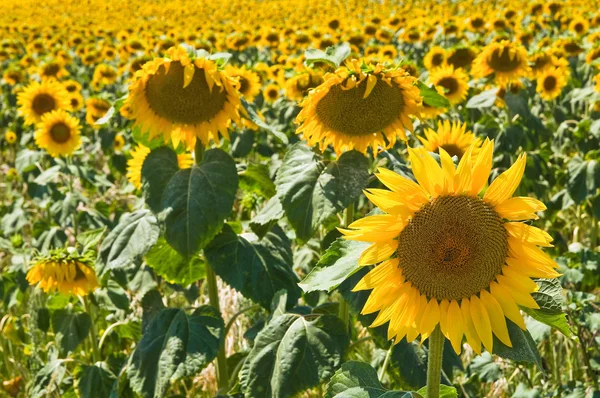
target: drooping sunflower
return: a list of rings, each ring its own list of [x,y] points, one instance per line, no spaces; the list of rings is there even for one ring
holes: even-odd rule
[[[296,133],[303,134],[309,145],[319,144],[322,151],[331,144],[337,154],[354,149],[365,153],[370,146],[376,154],[380,147],[391,148],[396,142],[398,137],[406,141],[405,129],[411,131],[413,127],[410,116],[418,114],[421,101],[419,89],[415,86],[416,80],[403,69],[385,69],[382,64],[372,65],[361,64],[357,59],[348,62],[333,73],[329,73],[324,76],[325,82],[312,91],[301,104],[302,109],[295,121],[301,124]]]
[[[549,247],[552,239],[546,232],[519,221],[537,219],[536,212],[545,209],[544,203],[529,197],[512,197],[522,177],[526,162],[526,156],[522,154],[513,165],[490,184],[484,195],[480,195],[488,180],[492,166],[493,142],[486,140],[475,160],[467,151],[456,168],[447,152],[440,148],[441,165],[424,149],[409,149],[409,158],[417,183],[386,169],[380,169],[376,177],[391,190],[369,189],[366,194],[385,214],[369,216],[354,222],[342,232],[347,239],[374,243],[364,251],[359,259],[359,265],[378,264],[355,286],[354,291],[373,289],[362,310],[363,315],[380,311],[371,326],[377,326],[389,322],[388,339],[412,341],[420,335],[422,341],[428,338],[438,325],[457,353],[461,351],[463,335],[475,352],[481,353],[481,344],[492,353],[494,334],[504,345],[512,346],[507,327],[507,319],[525,330],[525,324],[518,307],[540,308],[531,294],[539,289],[531,278],[556,278],[558,265],[537,246]]]
[[[68,94],[61,84],[54,80],[47,80],[42,82],[33,82],[23,89],[18,95],[19,112],[25,119],[25,125],[30,125],[38,123],[44,114],[59,109],[69,109],[69,101]]]
[[[474,61],[472,72],[475,77],[485,77],[493,74],[496,81],[499,85],[503,85],[526,75],[530,72],[527,57],[527,53],[524,47],[517,45],[506,40],[503,40],[499,42],[491,43],[484,48]]]
[[[257,73],[247,69],[246,67],[236,67],[228,64],[224,72],[230,77],[237,79],[238,83],[237,88],[239,92],[247,101],[252,102],[256,96],[260,91],[261,86],[260,82],[260,78]]]
[[[469,78],[467,74],[461,69],[455,69],[451,66],[447,66],[438,68],[432,71],[429,77],[430,82],[436,86],[442,87],[444,91],[444,95],[448,98],[449,102],[454,105],[463,102],[467,96],[469,88],[468,84]]]
[[[547,101],[552,100],[560,95],[567,83],[568,75],[565,70],[565,69],[557,67],[547,67],[539,75],[537,79],[536,91],[539,93],[541,98]]]
[[[159,58],[144,64],[142,70],[136,72],[135,80],[129,87],[129,96],[126,102],[130,104],[135,124],[152,138],[162,135],[165,143],[172,142],[176,148],[182,140],[189,148],[193,148],[198,137],[206,146],[211,139],[217,140],[220,135],[228,139],[229,135],[227,130],[231,121],[238,121],[240,117],[239,109],[240,105],[239,95],[235,88],[235,82],[219,69],[216,63],[205,58],[192,59],[182,47],[173,47],[167,51],[169,58]]]
[[[39,147],[44,149],[53,157],[69,155],[79,148],[81,144],[80,130],[81,130],[78,119],[68,114],[65,110],[60,109],[48,113],[43,116],[41,122],[37,125],[37,129],[35,133],[35,142]]]
[[[133,157],[127,161],[127,178],[137,189],[141,189],[141,176],[143,164],[147,156],[150,154],[151,150],[143,145],[139,145],[129,154]],[[191,153],[185,153],[177,155],[178,165],[180,169],[184,169],[191,168],[194,163],[194,160]]]
[[[98,281],[94,270],[92,264],[91,256],[82,256],[78,255],[74,252],[70,253],[63,249],[58,249],[36,259],[35,264],[28,272],[26,278],[30,285],[40,284],[38,286],[47,293],[57,291],[63,294],[71,294],[85,296],[99,287]]]
[[[467,131],[466,123],[462,123],[459,121],[450,122],[448,119],[443,121],[438,121],[438,126],[437,131],[428,128],[424,132],[426,137],[417,136],[427,151],[439,154],[441,148],[452,157],[455,156],[460,160],[467,151],[472,147],[470,153],[474,160],[478,156],[482,141],[470,131]]]

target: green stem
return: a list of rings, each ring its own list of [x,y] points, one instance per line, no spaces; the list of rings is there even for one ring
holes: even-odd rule
[[[339,314],[340,319],[342,320],[347,330],[350,331],[350,322],[349,305],[343,297],[340,297]],[[347,207],[344,213],[344,226],[347,227],[353,222],[354,216],[354,203]]]
[[[430,336],[429,341],[428,367],[427,374],[427,398],[440,398],[441,369],[444,344],[444,337],[438,325]]]
[[[202,142],[198,139],[196,142],[194,150],[195,158],[195,163],[199,165],[202,161],[204,156],[205,148]]]
[[[394,345],[393,341],[386,354],[386,356],[383,363],[378,376],[379,381],[382,382],[389,364]]]
[[[92,357],[93,363],[100,361],[100,355],[97,336],[96,327],[94,320],[93,311],[93,306],[88,295],[83,297],[84,310],[89,315],[91,320],[90,337],[90,341],[92,348]]]
[[[226,393],[228,389],[229,380],[225,349],[225,335],[219,349],[216,361],[217,383],[219,390]],[[211,306],[212,306],[220,312],[219,298],[216,277],[214,271],[210,265],[206,262],[206,280],[208,287],[209,301]]]

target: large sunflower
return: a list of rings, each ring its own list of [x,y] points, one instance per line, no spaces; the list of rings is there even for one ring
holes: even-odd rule
[[[50,292],[57,291],[64,294],[86,295],[99,287],[98,281],[94,270],[91,265],[91,260],[85,256],[80,256],[60,250],[55,250],[44,256],[37,259],[34,266],[28,272],[26,278],[30,285],[34,285],[39,283],[39,287],[46,292]]]
[[[503,85],[526,75],[530,72],[527,57],[527,53],[524,47],[510,42],[506,40],[489,44],[482,51],[473,62],[473,67],[472,72],[475,77],[484,77],[493,74],[497,83]]]
[[[439,153],[441,148],[452,157],[455,156],[460,160],[467,151],[471,148],[470,152],[474,161],[477,156],[483,142],[471,132],[466,130],[466,123],[462,123],[458,121],[450,122],[448,119],[443,121],[438,121],[438,125],[437,132],[431,129],[425,129],[425,137],[417,136],[426,150],[430,152]]]
[[[330,143],[338,154],[353,149],[365,153],[370,145],[377,152],[380,147],[391,148],[399,137],[406,140],[405,129],[412,131],[413,126],[409,115],[418,114],[421,101],[419,90],[415,85],[416,79],[410,76],[402,69],[384,69],[383,64],[371,65],[362,65],[355,59],[333,72],[325,75],[323,84],[312,90],[306,99],[301,103],[302,109],[296,120],[301,125],[297,132],[303,134],[309,145],[319,145],[323,151]]]
[[[40,83],[38,82],[33,82],[25,88],[18,95],[19,112],[25,119],[25,125],[30,125],[38,123],[44,114],[59,109],[68,109],[70,105],[67,91],[61,84],[54,80],[46,80]]]
[[[231,120],[239,120],[240,97],[235,88],[235,81],[220,70],[215,62],[204,58],[191,59],[182,47],[174,47],[166,51],[170,58],[159,58],[144,64],[142,70],[136,72],[135,81],[130,85],[127,103],[131,104],[132,116],[139,127],[152,138],[162,135],[165,143],[171,141],[176,148],[182,140],[190,148],[194,148],[196,137],[206,145],[211,139],[217,140],[220,133],[225,139],[229,137],[227,130]]]
[[[143,145],[138,145],[131,153],[132,158],[127,161],[127,178],[137,189],[141,188],[141,176],[143,164],[147,156],[150,154],[151,150]],[[179,169],[184,169],[192,167],[194,161],[191,153],[185,153],[177,155]]]
[[[449,102],[454,105],[463,102],[467,96],[469,88],[468,84],[469,78],[467,74],[461,69],[455,69],[451,66],[446,66],[435,69],[431,72],[429,78],[430,82],[437,86],[443,87],[444,95],[448,98]]]
[[[537,79],[536,91],[540,93],[540,97],[545,100],[549,101],[559,96],[567,83],[568,74],[565,69],[557,67],[548,67],[542,71]]]
[[[531,278],[555,278],[557,264],[537,246],[551,246],[551,237],[544,231],[519,221],[537,219],[536,212],[546,209],[542,202],[529,197],[512,197],[523,175],[527,158],[523,155],[506,171],[493,181],[483,196],[479,196],[487,182],[492,167],[493,141],[486,140],[476,158],[470,157],[469,149],[456,168],[449,154],[440,148],[441,165],[423,149],[409,149],[409,156],[417,183],[386,169],[380,169],[377,178],[392,191],[371,188],[366,194],[385,214],[369,216],[352,223],[343,233],[347,239],[374,243],[363,252],[359,260],[360,265],[378,264],[354,287],[354,291],[372,289],[362,313],[379,312],[371,327],[389,322],[388,338],[399,342],[405,336],[409,342],[420,336],[424,341],[439,324],[441,331],[450,341],[455,351],[460,353],[463,336],[477,353],[481,353],[481,344],[492,353],[494,334],[504,345],[513,346],[508,333],[506,317],[525,330],[525,325],[518,307],[539,308],[531,294],[539,289]]]
[[[35,141],[38,146],[46,150],[53,157],[69,155],[79,148],[81,144],[79,120],[61,109],[45,114],[42,118],[41,122],[37,125],[37,129],[35,133]]]

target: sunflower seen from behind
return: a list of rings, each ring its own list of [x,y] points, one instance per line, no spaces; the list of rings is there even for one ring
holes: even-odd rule
[[[25,118],[25,125],[32,125],[39,122],[44,114],[60,109],[69,109],[70,106],[68,94],[64,87],[55,80],[46,80],[42,82],[33,82],[23,89],[18,95],[19,114]]]
[[[372,65],[361,64],[358,60],[351,60],[335,71],[324,76],[324,83],[311,91],[301,104],[302,108],[295,122],[301,124],[296,133],[303,134],[309,145],[319,145],[321,151],[331,145],[337,154],[354,149],[364,154],[370,146],[376,154],[380,148],[391,148],[399,138],[406,140],[405,130],[413,131],[411,116],[418,114],[421,103],[421,96],[414,77],[408,75],[404,69],[385,69],[382,64]]]
[[[79,120],[64,110],[60,109],[48,113],[43,116],[41,122],[37,125],[37,129],[35,133],[35,141],[39,148],[45,149],[52,157],[66,156],[70,155],[81,146],[80,126]]]
[[[524,47],[510,42],[506,40],[502,40],[499,42],[491,43],[485,47],[473,62],[472,72],[475,77],[485,77],[493,74],[495,80],[498,85],[503,85],[531,73],[528,63],[527,53]]]
[[[422,341],[428,338],[438,325],[457,353],[461,351],[463,336],[476,353],[481,353],[481,346],[492,352],[494,335],[506,346],[512,346],[508,331],[507,319],[525,330],[525,324],[518,307],[540,308],[531,294],[539,289],[531,278],[556,278],[558,265],[538,247],[550,247],[552,238],[545,232],[522,221],[538,219],[536,213],[545,209],[544,203],[530,197],[513,197],[525,170],[526,156],[522,154],[513,165],[492,182],[482,196],[492,168],[493,141],[485,140],[477,157],[471,156],[473,146],[468,149],[456,168],[448,152],[439,149],[441,166],[425,149],[409,149],[409,158],[417,183],[386,169],[379,169],[378,178],[388,189],[368,189],[365,194],[384,214],[369,216],[354,222],[341,231],[347,239],[373,243],[359,257],[359,265],[377,265],[354,287],[354,291],[372,290],[362,310],[363,314],[378,313],[371,327],[389,323],[388,337],[397,343],[405,337],[410,343],[420,335]]]
[[[214,61],[204,58],[192,58],[182,47],[173,47],[167,51],[168,58],[158,58],[146,63],[135,75],[135,79],[129,87],[129,96],[126,102],[131,105],[132,118],[135,119],[135,125],[140,127],[143,133],[148,135],[150,139],[161,136],[166,144],[171,142],[175,148],[182,142],[193,149],[197,138],[206,146],[211,140],[218,140],[219,136],[229,139],[228,128],[231,122],[239,120],[240,96],[235,88],[236,82],[225,74]]]

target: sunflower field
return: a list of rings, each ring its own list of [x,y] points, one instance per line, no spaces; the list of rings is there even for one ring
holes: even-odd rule
[[[199,397],[453,398],[457,397],[600,398],[600,0],[342,0],[1,0],[0,11],[0,397],[162,398]]]

